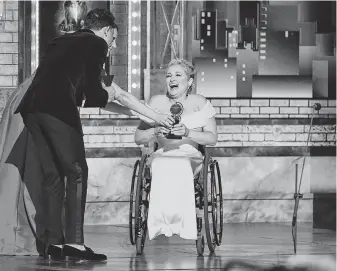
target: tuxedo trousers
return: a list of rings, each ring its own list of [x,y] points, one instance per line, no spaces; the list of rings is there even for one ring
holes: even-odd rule
[[[30,113],[23,117],[24,123],[30,133],[35,146],[41,167],[42,176],[41,181],[41,192],[38,198],[38,202],[39,208],[36,208],[36,214],[35,218],[37,238],[45,244],[84,244],[83,224],[87,192],[88,168],[85,157],[85,151],[83,135],[70,126],[50,115],[38,112]],[[64,213],[64,222],[62,217]]]

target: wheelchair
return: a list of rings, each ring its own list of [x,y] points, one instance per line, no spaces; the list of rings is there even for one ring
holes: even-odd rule
[[[195,198],[195,205],[199,210],[203,211],[204,224],[207,243],[210,253],[214,252],[216,247],[221,245],[223,229],[223,205],[222,188],[220,172],[218,162],[208,155],[204,146],[199,146],[199,150],[203,155],[203,163],[202,168],[194,178]],[[136,246],[137,255],[141,255],[143,252],[147,235],[147,218],[149,206],[149,199],[151,184],[151,178],[150,167],[145,164],[150,155],[144,153],[140,159],[135,162],[132,178],[129,203],[129,236],[131,244]],[[199,256],[203,256],[205,244],[204,237],[202,230],[203,222],[202,217],[197,217],[197,232],[196,249]],[[153,149],[156,150],[157,146]]]

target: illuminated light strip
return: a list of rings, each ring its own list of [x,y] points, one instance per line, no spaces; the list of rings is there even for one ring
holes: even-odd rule
[[[147,0],[147,33],[146,31],[147,36],[147,40],[146,47],[147,51],[146,60],[146,72],[147,74],[144,73],[144,90],[143,92],[144,96],[144,100],[147,102],[149,100],[150,96],[150,78],[151,54],[151,35],[150,37],[151,31],[151,4],[150,0]]]
[[[36,68],[38,67],[39,63],[39,31],[40,33],[39,28],[39,19],[37,19],[36,22],[36,47],[38,54],[37,52],[36,59]],[[36,10],[37,18],[39,18],[39,5],[37,0],[36,6]]]
[[[31,37],[32,43],[31,41],[32,46],[31,47],[31,73],[33,73],[37,68],[39,64],[39,5],[38,1],[32,1],[32,15],[31,22],[32,26]]]
[[[131,2],[129,2],[128,9],[128,91],[130,94],[131,90],[131,74],[132,66],[131,68],[132,60],[131,48],[132,46],[131,41],[132,41],[131,37],[132,29],[132,21],[131,17],[132,7]]]
[[[128,46],[128,91],[131,92],[136,89],[136,90],[140,88],[140,67],[141,63],[140,58],[141,58],[140,54],[141,46],[141,9],[141,5],[140,1],[133,1],[129,3],[129,14],[128,19],[129,17]],[[135,26],[137,28],[135,32],[134,30]]]

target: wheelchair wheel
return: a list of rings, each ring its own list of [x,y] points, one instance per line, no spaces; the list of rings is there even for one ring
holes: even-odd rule
[[[213,228],[213,229],[216,234],[215,233],[216,241],[217,245],[220,246],[222,241],[223,227],[223,204],[222,187],[220,171],[218,162],[216,161],[217,160],[213,161],[214,166],[212,170],[212,171],[216,171],[214,173],[214,177],[213,188],[211,193],[213,198],[216,202],[215,208],[216,206],[215,212],[212,212]]]
[[[214,252],[216,246],[220,246],[222,235],[223,219],[222,198],[221,181],[219,168],[216,161],[214,161],[207,154],[204,159],[203,170],[204,207],[205,230],[208,247],[210,252]]]
[[[135,235],[136,237],[135,222],[135,197],[136,189],[135,182],[138,176],[139,170],[139,161],[138,159],[135,163],[133,172],[131,186],[129,204],[129,236],[131,244],[134,245],[136,244]]]
[[[148,155],[143,155],[139,165],[139,168],[137,180],[136,196],[135,203],[135,225],[136,235],[135,239],[136,243],[136,250],[138,255],[142,254],[143,252],[145,242],[147,233],[147,219],[149,203],[148,201],[149,189],[148,184],[145,177],[145,166]]]

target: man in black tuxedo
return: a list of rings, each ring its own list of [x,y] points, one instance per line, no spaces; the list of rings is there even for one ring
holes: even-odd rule
[[[115,47],[118,29],[114,22],[114,17],[110,11],[102,9],[94,9],[87,14],[84,21],[84,29],[55,38],[48,44],[33,81],[21,102],[16,112],[22,115],[25,125],[32,136],[39,158],[43,175],[39,205],[36,209],[36,220],[37,243],[45,245],[37,246],[39,254],[57,259],[71,258],[89,260],[106,260],[106,256],[102,254],[97,254],[84,245],[83,223],[87,190],[88,169],[85,157],[85,151],[81,121],[77,107],[82,105],[84,100],[84,107],[97,107],[104,108],[115,99],[127,107],[154,120],[161,125],[169,126],[174,122],[170,116],[163,114],[159,114],[144,105],[137,99],[129,93],[122,90],[115,84],[111,87],[102,86],[101,74],[108,51]],[[63,206],[64,194],[66,194],[64,236],[61,220]],[[67,178],[66,187],[64,182]]]

